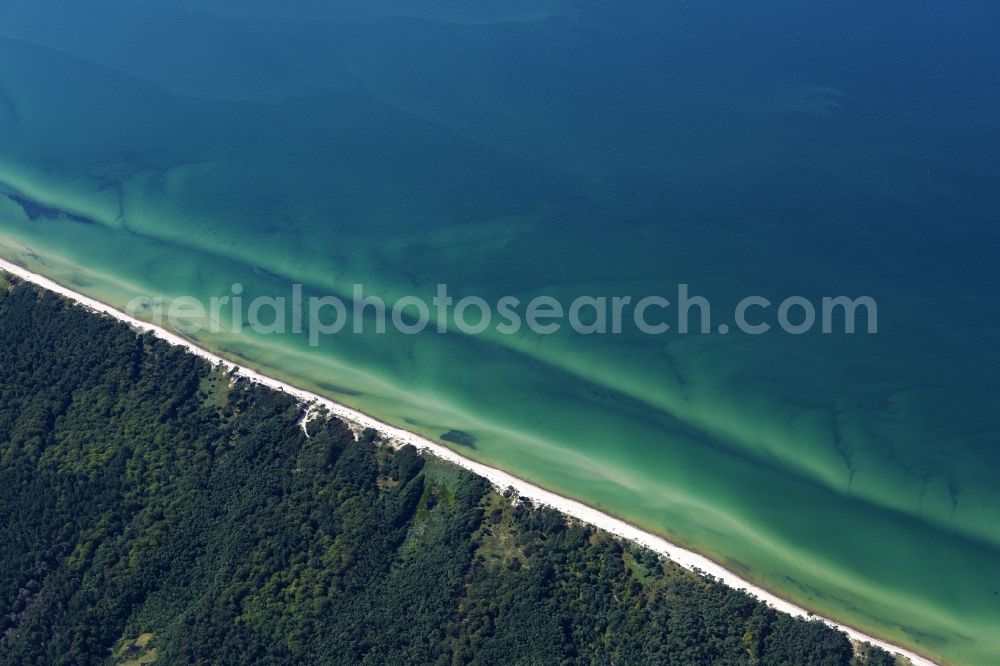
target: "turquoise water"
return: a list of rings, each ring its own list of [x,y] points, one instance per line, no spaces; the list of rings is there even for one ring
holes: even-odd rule
[[[796,602],[950,663],[992,664],[1000,652],[1000,422],[997,188],[999,65],[991,7],[946,9],[923,3],[845,4],[771,3],[765,8],[726,3],[460,2],[277,3],[273,2],[7,2],[0,9],[0,194],[0,254],[120,307],[136,296],[224,296],[239,281],[247,297],[287,295],[296,281],[311,295],[351,296],[354,283],[390,301],[410,293],[430,299],[441,282],[457,297],[674,296],[678,282],[709,298],[720,322],[743,296],[871,296],[878,301],[878,335],[578,335],[565,329],[554,335],[342,333],[311,349],[305,335],[198,334],[205,346],[436,439],[457,430],[462,452],[595,505],[698,549]]]

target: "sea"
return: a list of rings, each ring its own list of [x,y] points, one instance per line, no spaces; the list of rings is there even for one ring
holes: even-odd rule
[[[1000,73],[999,6],[990,2],[856,1],[339,0],[172,0],[4,0],[0,7],[0,255],[95,298],[150,318],[163,316],[159,303],[227,301],[186,333],[207,349],[415,432],[688,546],[793,602],[949,664],[995,664],[1000,656]],[[824,306],[839,297],[864,300],[850,334],[846,309]],[[309,312],[300,326],[288,305],[297,293]],[[518,325],[498,309],[504,298],[520,304]],[[610,303],[629,301],[617,331]],[[434,301],[444,287],[455,305],[442,312]],[[645,327],[637,326],[636,305],[645,298]],[[375,298],[388,304],[384,332]]]

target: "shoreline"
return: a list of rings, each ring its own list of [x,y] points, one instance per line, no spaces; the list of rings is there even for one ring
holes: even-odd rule
[[[214,365],[221,365],[231,372],[250,381],[293,396],[307,406],[302,425],[304,432],[315,407],[324,407],[329,414],[344,421],[354,429],[372,428],[388,439],[392,446],[411,445],[484,478],[501,491],[512,486],[520,496],[627,540],[649,548],[686,569],[706,574],[735,589],[741,589],[779,611],[798,617],[817,619],[847,635],[851,640],[873,644],[891,653],[904,656],[916,666],[938,666],[935,662],[914,652],[808,611],[744,579],[705,556],[680,546],[579,501],[561,496],[511,474],[465,457],[451,449],[421,436],[381,421],[362,412],[238,364],[200,347],[192,341],[158,326],[134,318],[107,304],[74,291],[49,278],[32,272],[0,257],[0,270],[64,297],[90,310],[110,316],[141,331],[151,333],[170,344],[182,346],[190,352]]]

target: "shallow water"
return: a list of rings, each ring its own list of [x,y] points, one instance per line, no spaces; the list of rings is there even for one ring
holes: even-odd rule
[[[986,663],[1000,652],[999,335],[997,250],[998,53],[988,26],[998,12],[891,2],[872,7],[783,2],[756,9],[723,2],[700,5],[630,3],[627,11],[585,2],[348,3],[333,11],[323,3],[248,2],[92,2],[85,6],[7,0],[0,13],[0,254],[119,307],[137,295],[223,297],[239,281],[246,297],[287,295],[295,281],[310,295],[351,295],[354,283],[390,301],[410,293],[429,299],[443,282],[456,297],[664,295],[673,300],[678,282],[707,297],[721,322],[742,296],[873,296],[879,304],[878,335],[582,335],[340,334],[311,349],[305,335],[199,334],[198,341],[231,357],[433,438],[447,438],[464,453],[632,520],[712,556],[800,604],[952,663]]]

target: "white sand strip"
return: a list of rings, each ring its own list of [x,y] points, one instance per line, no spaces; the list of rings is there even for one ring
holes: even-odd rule
[[[890,652],[903,655],[916,666],[936,666],[934,662],[913,652],[865,634],[852,628],[815,615],[745,580],[702,555],[679,546],[584,504],[548,491],[503,471],[466,458],[450,449],[411,432],[389,425],[361,412],[238,365],[199,347],[191,341],[155,325],[136,319],[106,304],[78,293],[45,277],[31,272],[4,259],[0,259],[0,269],[43,288],[61,295],[91,310],[109,315],[138,329],[152,333],[171,344],[180,345],[215,365],[222,364],[240,376],[295,397],[310,406],[302,423],[304,430],[314,405],[324,407],[333,415],[347,422],[356,430],[372,428],[398,446],[409,444],[455,464],[485,478],[500,490],[513,487],[519,495],[540,504],[549,506],[569,516],[656,551],[685,568],[710,575],[736,589],[742,589],[780,611],[799,617],[812,617],[846,633],[851,639],[876,645]]]

